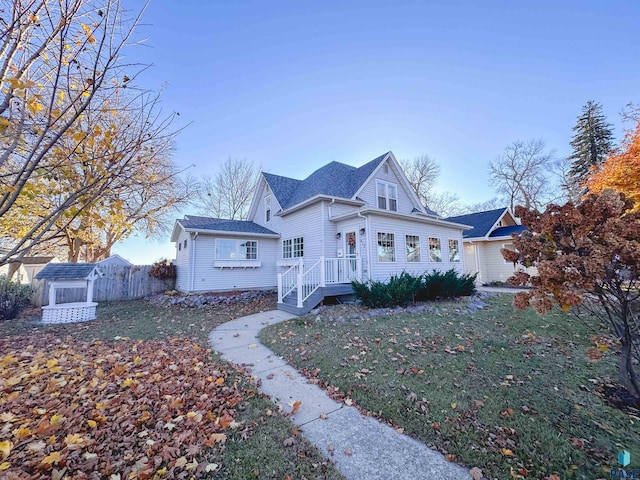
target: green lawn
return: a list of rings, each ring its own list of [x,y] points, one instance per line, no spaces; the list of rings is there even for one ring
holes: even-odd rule
[[[512,308],[510,294],[487,299],[488,307],[475,313],[464,313],[459,304],[437,304],[433,312],[369,317],[363,309],[360,318],[336,321],[340,313],[321,312],[319,321],[314,314],[269,327],[262,332],[262,341],[310,377],[315,377],[338,398],[347,396],[363,409],[386,420],[469,467],[478,466],[488,478],[570,478],[589,479],[609,477],[609,468],[616,467],[617,452],[623,449],[631,451],[632,465],[640,458],[639,428],[640,412],[632,410],[624,412],[610,406],[599,392],[617,373],[615,346],[608,350],[595,346],[607,344],[606,331],[592,318],[580,320],[571,315],[556,312],[543,316],[531,311],[520,312]],[[589,348],[592,356],[603,356],[592,361],[586,353]]]
[[[112,303],[101,303],[98,308],[98,319],[84,323],[44,326],[37,323],[38,310],[29,311],[22,319],[0,322],[0,360],[4,354],[2,345],[8,352],[14,344],[30,343],[30,339],[50,333],[61,339],[68,337],[81,341],[101,340],[109,344],[115,337],[135,340],[168,339],[174,337],[188,338],[208,347],[208,334],[212,329],[228,320],[259,311],[275,309],[275,300],[271,298],[239,306],[228,306],[202,310],[152,306],[143,301]],[[223,457],[214,459],[221,465],[214,478],[241,479],[284,479],[288,477],[298,479],[343,479],[342,475],[307,442],[299,435],[291,422],[277,413],[272,402],[258,392],[246,375],[240,378],[239,389],[245,393],[245,397],[237,409],[238,413],[236,420],[251,428],[231,431],[223,449]],[[228,365],[214,355],[212,361]]]

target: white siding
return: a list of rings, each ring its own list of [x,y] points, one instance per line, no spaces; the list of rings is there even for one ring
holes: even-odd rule
[[[388,173],[384,173],[384,163],[379,169],[374,176],[367,182],[362,190],[357,196],[372,207],[377,208],[377,201],[376,180],[381,180],[395,184],[397,187],[397,204],[398,212],[403,213],[411,213],[414,207],[417,207],[414,202],[410,193],[405,187],[404,183],[398,175],[403,175],[400,171],[397,175],[391,162],[384,162],[389,166]]]
[[[189,256],[191,244],[191,235],[183,231],[182,231],[178,237],[178,241],[176,243],[176,255],[175,253],[177,274],[176,283],[176,289],[184,292],[189,291],[189,284],[190,272],[189,263],[190,256]],[[187,249],[183,248],[185,239],[187,242]],[[179,244],[181,247],[177,248]]]
[[[457,239],[461,248],[463,246],[461,230],[444,226],[431,225],[403,219],[395,219],[391,217],[372,215],[370,222],[370,230],[367,234],[367,239],[370,246],[372,280],[386,280],[392,275],[406,271],[413,274],[419,274],[435,270],[446,271],[453,268],[460,273],[464,273],[464,260],[461,254],[461,262],[449,262],[449,239]],[[379,262],[377,252],[377,232],[384,233],[393,233],[395,246],[395,262]],[[421,262],[406,262],[406,256],[405,235],[415,235],[420,237]],[[428,237],[440,238],[442,262],[430,262],[429,257]]]
[[[249,219],[255,223],[277,233],[279,233],[282,226],[282,218],[276,215],[281,209],[281,207],[272,191],[267,186],[266,182],[260,182],[260,190],[255,200],[257,203],[254,217]],[[271,194],[271,218],[269,222],[266,221],[265,198]]]
[[[325,238],[322,234],[322,222],[325,221],[325,233],[327,229],[327,220],[323,218],[322,212],[323,212],[322,202],[317,202],[309,206],[280,218],[280,228],[279,232],[281,236],[278,242],[278,251],[277,256],[279,260],[294,261],[298,259],[282,259],[282,244],[283,240],[291,239],[300,237],[304,237],[304,259],[307,261],[315,261],[322,255],[325,248]]]
[[[500,251],[505,245],[512,245],[512,240],[496,240],[479,243],[477,242],[480,268],[479,282],[486,283],[497,281],[505,282],[517,271],[524,271],[532,275],[537,274],[537,269],[533,268],[527,269],[519,264],[514,267],[513,263],[505,261]]]
[[[215,256],[215,235],[206,235],[200,234],[188,247],[193,250],[197,260],[189,282],[192,287],[188,290],[196,292],[255,289],[275,288],[277,283],[276,268],[277,239],[258,238],[247,236],[234,236],[233,238],[254,240],[258,242],[258,260],[262,265],[257,268],[214,268]],[[228,236],[219,238],[232,238]]]

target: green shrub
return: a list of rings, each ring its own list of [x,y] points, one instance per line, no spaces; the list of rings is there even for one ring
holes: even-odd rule
[[[12,281],[5,276],[0,276],[0,320],[7,320],[15,318],[24,307],[30,303],[30,298],[32,291],[31,287],[27,285],[22,285]]]
[[[403,272],[399,275],[393,275],[388,282],[374,281],[363,282],[353,281],[352,284],[356,298],[360,300],[363,305],[372,308],[385,308],[399,306],[404,306],[414,301],[416,292],[421,284],[422,276],[415,277],[407,272]]]
[[[422,276],[423,281],[419,289],[416,293],[416,299],[422,301],[473,295],[476,291],[475,284],[476,275],[463,274],[461,275],[452,269],[445,272],[441,272],[434,270],[430,273]]]
[[[429,274],[414,276],[406,272],[391,276],[388,282],[374,281],[363,282],[353,281],[352,284],[356,298],[364,305],[371,308],[386,308],[398,306],[405,306],[414,301],[423,301],[472,295],[475,291],[475,283],[476,275],[459,274],[452,269],[444,273],[435,270]]]

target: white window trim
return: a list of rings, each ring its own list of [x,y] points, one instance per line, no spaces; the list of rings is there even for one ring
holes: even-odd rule
[[[406,262],[409,263],[421,263],[422,251],[420,241],[420,235],[406,234],[405,235],[405,248]],[[407,242],[408,238],[406,237],[415,237],[417,240],[418,253],[418,257],[417,260],[410,261],[408,253],[406,252],[407,246]]]
[[[384,197],[385,201],[385,206],[384,210],[390,211],[394,211],[398,212],[398,185],[394,183],[382,180],[376,179],[376,207],[379,208],[378,199],[380,197]],[[395,191],[395,198],[389,198],[389,186],[394,187]],[[396,204],[396,210],[391,210],[389,207],[389,203],[390,199],[395,200]],[[381,196],[380,187],[383,186],[383,193]]]
[[[461,262],[461,258],[460,258],[462,253],[460,249],[460,245],[461,243],[459,239],[448,239],[448,252],[449,262],[452,263],[459,263]],[[451,247],[450,242],[453,242],[451,241],[456,241],[458,245],[458,260],[452,260],[451,257]]]
[[[283,260],[289,260],[304,258],[304,236],[295,237],[282,240],[282,247],[281,254]],[[302,255],[298,256],[295,255],[295,250],[294,246],[296,240],[301,240],[302,246],[303,247],[302,251]],[[285,242],[289,242],[288,250],[289,256],[285,256]]]
[[[259,262],[259,243],[260,243],[257,239],[227,238],[216,238],[215,243],[214,258],[216,263],[223,262],[238,262],[242,264],[246,262]],[[222,240],[231,240],[236,242],[235,247],[235,252],[238,253],[239,252],[238,248],[240,243],[243,242],[251,241],[256,243],[256,259],[217,259],[218,242]]]
[[[395,232],[385,232],[377,231],[375,236],[376,242],[375,244],[376,248],[376,255],[377,263],[386,264],[397,263],[397,251],[395,237],[396,237]],[[378,239],[379,234],[389,235],[389,234],[393,235],[393,260],[386,261],[380,260],[380,256],[378,253],[378,246],[379,248]]]

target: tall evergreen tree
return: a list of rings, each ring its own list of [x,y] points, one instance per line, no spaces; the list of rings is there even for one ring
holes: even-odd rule
[[[613,148],[613,138],[612,125],[607,122],[600,104],[594,101],[588,101],[584,107],[573,130],[575,133],[571,142],[573,153],[567,158],[571,163],[566,185],[567,193],[570,199],[577,200],[587,192],[584,184],[591,167],[600,167]]]

